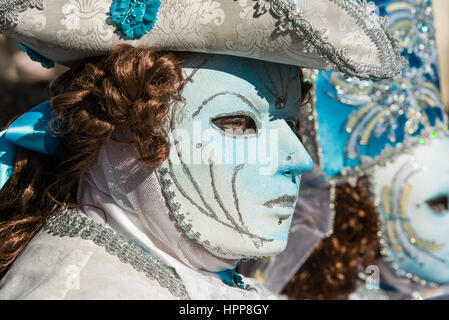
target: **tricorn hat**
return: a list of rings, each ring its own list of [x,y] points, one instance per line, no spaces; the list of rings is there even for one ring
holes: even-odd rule
[[[341,71],[348,75],[366,79],[378,79],[389,78],[399,74],[405,63],[401,56],[396,43],[387,30],[387,21],[375,14],[375,4],[358,0],[66,0],[0,0],[0,32],[17,40],[24,45],[31,56],[50,65],[52,61],[68,65],[83,58],[105,54],[118,44],[128,43],[138,47],[156,47],[168,50],[212,53],[233,55],[318,69]]]

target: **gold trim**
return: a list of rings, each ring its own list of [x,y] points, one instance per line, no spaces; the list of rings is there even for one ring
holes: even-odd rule
[[[432,251],[441,249],[446,245],[443,243],[432,243],[428,241],[419,238],[413,230],[410,224],[407,220],[408,217],[406,211],[406,203],[409,195],[412,188],[412,184],[408,184],[401,190],[400,203],[400,212],[403,219],[403,226],[405,231],[410,238],[415,240],[415,244],[427,250]]]

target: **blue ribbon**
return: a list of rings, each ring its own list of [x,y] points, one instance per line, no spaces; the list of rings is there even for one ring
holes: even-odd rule
[[[0,132],[0,191],[12,174],[15,161],[15,155],[18,146],[47,155],[53,155],[60,143],[60,138],[51,135],[48,129],[48,124],[51,118],[51,106],[50,101],[45,101],[22,115],[11,124],[8,129]]]
[[[235,269],[227,269],[225,270],[220,272],[216,272],[216,274],[221,278],[222,282],[229,286],[238,288],[243,289],[245,288],[244,285],[242,276],[241,276],[237,273]]]

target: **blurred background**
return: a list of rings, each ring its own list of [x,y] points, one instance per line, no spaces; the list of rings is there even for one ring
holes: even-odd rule
[[[449,110],[449,0],[433,0],[434,14],[436,30],[436,37],[439,50],[439,61],[441,84],[442,98],[448,112]]]
[[[0,127],[3,128],[14,116],[19,115],[43,101],[48,99],[48,86],[51,80],[64,71],[66,67],[58,66],[53,69],[45,69],[38,63],[31,61],[27,54],[19,50],[15,41],[8,39],[0,34]]]
[[[6,38],[0,34],[0,127],[5,126],[9,120],[48,98],[48,92],[47,90],[49,82],[65,70],[65,67],[58,65],[53,69],[45,69],[38,63],[31,61],[26,54],[18,49],[15,41]],[[433,0],[436,30],[436,36],[439,49],[439,61],[442,97],[444,103],[448,112],[449,110],[449,0]]]

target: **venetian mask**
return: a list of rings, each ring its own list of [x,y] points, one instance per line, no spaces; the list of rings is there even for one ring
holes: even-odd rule
[[[298,119],[301,100],[301,88],[298,67],[228,56],[198,54],[188,59],[183,65],[183,70],[190,79],[182,93],[186,101],[178,115],[174,116],[169,135],[172,145],[169,159],[160,166],[159,172],[164,192],[174,217],[187,236],[194,239],[213,252],[228,257],[246,257],[272,255],[281,252],[286,246],[290,224],[298,196],[301,174],[312,169],[312,160],[295,134],[294,126]]]
[[[441,284],[449,282],[449,212],[448,208],[449,186],[449,136],[443,135],[439,137],[420,138],[420,143],[409,153],[402,153],[395,157],[384,166],[379,166],[372,175],[372,180],[376,201],[383,225],[383,252],[400,275],[418,280],[424,284],[427,281]]]

